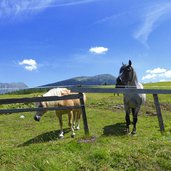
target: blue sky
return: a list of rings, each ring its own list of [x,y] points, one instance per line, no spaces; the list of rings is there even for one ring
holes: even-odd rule
[[[4,83],[15,82],[24,82],[30,87],[42,85],[59,81],[73,77],[80,76],[93,76],[99,74],[112,74],[117,76],[122,62],[127,63],[130,58],[137,73],[139,82],[150,82],[171,80],[171,0],[103,0],[7,0],[0,0],[0,64],[0,82]]]

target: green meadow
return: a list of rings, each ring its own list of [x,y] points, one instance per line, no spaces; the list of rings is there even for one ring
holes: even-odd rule
[[[65,134],[63,139],[59,139],[58,135],[59,131],[59,125],[58,120],[53,111],[47,112],[42,118],[40,122],[35,122],[33,118],[35,112],[5,115],[0,115],[0,170],[3,171],[58,171],[114,171],[122,170],[135,171],[159,171],[161,170],[166,171],[171,170],[171,95],[159,95],[159,100],[161,104],[162,113],[165,127],[165,132],[161,135],[159,127],[152,95],[147,95],[147,102],[142,107],[138,117],[137,130],[137,134],[134,136],[125,134],[125,118],[122,95],[106,94],[99,94],[87,93],[87,99],[86,110],[90,135],[86,137],[84,134],[83,123],[81,119],[81,128],[78,132],[77,130],[75,138],[71,138],[71,133],[67,125],[67,115],[63,115],[63,119]],[[145,84],[145,88],[171,89],[171,82],[166,83]],[[0,98],[32,97],[41,94],[41,92],[25,94],[16,94],[0,95]],[[1,108],[11,108],[34,107],[34,104],[15,104],[10,105],[1,105]],[[24,114],[24,118],[19,117]]]

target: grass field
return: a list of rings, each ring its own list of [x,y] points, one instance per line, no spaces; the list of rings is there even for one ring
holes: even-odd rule
[[[162,112],[165,126],[165,133],[161,135],[155,110],[152,95],[147,95],[147,103],[142,107],[138,118],[137,131],[137,135],[135,136],[125,134],[125,116],[123,108],[122,95],[118,96],[114,96],[113,94],[87,94],[87,105],[86,109],[88,122],[90,131],[90,136],[85,138],[84,134],[83,125],[81,120],[81,130],[76,132],[76,138],[70,138],[70,132],[67,125],[67,117],[65,114],[64,117],[65,139],[58,139],[59,127],[57,118],[52,111],[45,114],[40,122],[35,122],[33,119],[34,113],[29,113],[5,115],[0,115],[0,171],[40,171],[54,171],[59,170],[70,171],[74,170],[79,171],[90,170],[99,171],[122,170],[154,171],[167,170],[171,170],[171,95],[160,95],[159,99],[161,103]],[[145,88],[167,88],[171,89],[171,82],[169,83],[151,84],[145,85]],[[0,98],[37,96],[38,92],[33,94],[21,95],[1,95]],[[4,108],[27,107],[27,105],[23,105],[12,105],[0,106]],[[21,115],[25,115],[25,118],[21,119]],[[29,104],[29,106],[33,106],[33,104]]]

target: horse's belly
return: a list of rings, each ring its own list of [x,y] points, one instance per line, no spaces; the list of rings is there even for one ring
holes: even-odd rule
[[[137,108],[135,107],[141,106],[141,105],[143,101],[141,97],[142,96],[140,96],[137,94],[133,95],[124,96],[124,103],[125,107],[133,108]]]
[[[126,106],[124,107],[129,108],[137,108],[135,107],[139,106],[141,105],[136,105],[136,103],[132,102],[127,102],[123,104]]]
[[[69,110],[56,110],[56,112],[58,115],[61,114],[67,114],[71,111]]]

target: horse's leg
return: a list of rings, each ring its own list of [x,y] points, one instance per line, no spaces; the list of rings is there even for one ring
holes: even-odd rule
[[[76,119],[77,115],[77,112],[75,111],[73,111],[73,126],[75,130]]]
[[[138,113],[140,109],[138,106],[137,108],[133,109],[135,108],[132,108],[133,120],[133,127],[132,134],[136,134],[136,126],[138,119]]]
[[[60,128],[60,132],[59,137],[62,138],[64,137],[63,126],[62,118],[62,114],[61,114],[56,111],[56,114],[59,120]]]
[[[75,136],[74,127],[74,116],[73,111],[69,111],[69,115],[71,116],[71,123],[72,121],[71,125],[71,129],[72,133],[71,132],[71,137],[74,137]]]
[[[75,129],[78,130],[80,129],[79,123],[80,124],[81,111],[77,111],[76,114],[76,124]]]
[[[70,112],[68,112],[68,125],[71,129],[72,121],[72,117]]]
[[[130,119],[130,109],[128,107],[126,110],[126,114],[125,118],[126,122],[126,132],[129,133],[130,131],[129,132]]]

